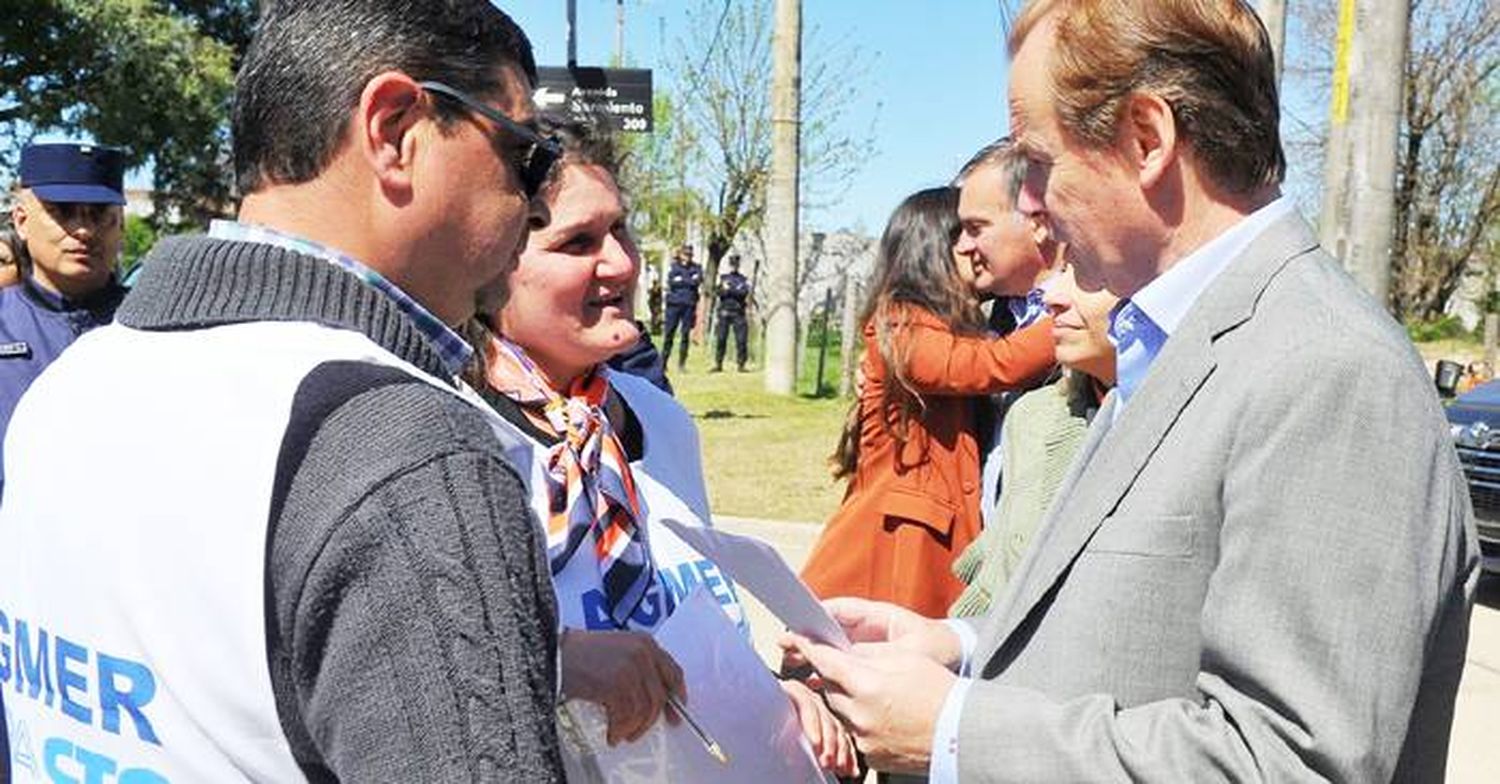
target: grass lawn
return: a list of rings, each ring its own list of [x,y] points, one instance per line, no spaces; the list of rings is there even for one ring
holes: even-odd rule
[[[712,346],[693,344],[687,371],[670,374],[678,398],[693,416],[700,431],[705,471],[713,512],[735,516],[822,524],[836,510],[843,495],[843,483],[833,481],[827,469],[827,458],[834,449],[849,402],[832,397],[812,397],[817,363],[816,348],[807,352],[796,398],[766,394],[759,362],[760,347],[752,343],[751,373],[710,373]],[[1482,347],[1473,339],[1456,339],[1417,344],[1430,367],[1439,357],[1467,363],[1482,356]],[[839,368],[838,349],[835,343],[826,361],[826,386],[836,388]]]
[[[1419,352],[1431,367],[1438,359],[1447,359],[1466,364],[1483,358],[1484,348],[1480,341],[1467,337],[1460,337],[1433,341],[1416,344]]]
[[[712,348],[694,344],[686,371],[670,373],[677,397],[692,414],[700,432],[705,473],[713,511],[717,514],[821,524],[835,511],[843,495],[843,483],[832,480],[826,459],[835,447],[849,401],[828,397],[817,399],[810,397],[817,360],[816,350],[808,351],[802,396],[782,397],[765,393],[758,346],[752,345],[751,372],[734,373],[732,359],[725,373],[710,373]],[[827,385],[837,388],[838,357],[836,346],[828,358]]]

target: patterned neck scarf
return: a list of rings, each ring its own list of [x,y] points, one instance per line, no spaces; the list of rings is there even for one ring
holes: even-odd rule
[[[561,441],[549,450],[545,471],[549,503],[548,548],[552,575],[559,574],[590,539],[607,609],[617,626],[624,629],[655,578],[637,489],[624,449],[602,409],[609,390],[608,371],[602,364],[573,382],[564,397],[555,391],[524,350],[504,338],[491,335],[486,378],[491,387],[526,409],[540,410]]]

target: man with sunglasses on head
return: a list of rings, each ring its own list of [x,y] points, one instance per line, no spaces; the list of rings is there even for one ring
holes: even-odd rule
[[[244,198],[237,222],[215,222],[207,236],[170,239],[157,246],[114,323],[87,336],[34,385],[16,413],[7,447],[13,469],[0,515],[0,636],[23,665],[55,654],[53,672],[12,668],[12,766],[152,781],[561,781],[556,728],[556,613],[541,533],[484,404],[457,379],[470,353],[452,327],[470,318],[479,299],[496,295],[529,230],[548,221],[532,200],[556,153],[533,129],[535,64],[525,33],[488,1],[282,0],[265,6],[238,79],[232,119],[236,174]],[[89,472],[86,488],[75,477],[90,464],[115,469]]]

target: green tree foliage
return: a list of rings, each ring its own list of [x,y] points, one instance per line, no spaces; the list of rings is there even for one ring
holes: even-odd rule
[[[689,228],[705,213],[704,204],[698,193],[687,184],[692,135],[680,124],[672,96],[658,89],[653,102],[653,132],[649,134],[620,134],[617,138],[624,153],[620,172],[621,184],[629,202],[632,228],[636,235],[654,240],[661,245],[642,247],[643,262],[654,272],[647,277],[658,287],[665,278],[669,254],[661,248],[675,248],[687,240]]]
[[[1500,7],[1491,0],[1430,0],[1413,4],[1396,198],[1396,221],[1390,306],[1401,319],[1428,321],[1438,318],[1467,275],[1481,278],[1495,291],[1500,262],[1495,256],[1496,236],[1500,231]]]
[[[232,205],[227,119],[235,66],[249,39],[255,12],[254,0],[173,0],[30,0],[24,13],[0,13],[0,167],[13,172],[19,149],[38,133],[61,132],[127,148],[132,166],[152,165],[155,206],[152,221],[159,229],[198,225]]]
[[[1500,286],[1500,5],[1491,0],[1411,0],[1397,169],[1389,311],[1403,323],[1436,324],[1469,278],[1482,282],[1481,292]],[[1337,39],[1338,2],[1293,4],[1291,25],[1302,34],[1289,39],[1288,63],[1283,90],[1284,135],[1293,172],[1322,170],[1335,43]]]
[[[127,215],[124,222],[122,249],[119,271],[122,277],[130,272],[156,243],[157,233],[149,221],[136,215]]]
[[[229,46],[233,59],[232,66],[236,73],[253,36],[258,4],[255,0],[167,0],[167,5],[180,15],[193,21],[197,26],[201,34]]]
[[[673,169],[655,175],[699,192],[704,209],[700,217],[707,230],[706,280],[717,280],[720,260],[728,253],[742,230],[759,226],[763,215],[771,161],[771,120],[772,28],[771,7],[768,1],[723,2],[705,0],[689,16],[687,37],[678,41],[675,54],[667,65],[680,89],[672,108],[671,150],[683,157],[672,159]],[[851,135],[841,130],[839,121],[856,101],[867,59],[845,39],[827,41],[817,29],[804,32],[801,86],[800,148],[801,208],[807,210],[841,199],[859,168],[873,156],[873,133]],[[711,313],[714,286],[705,286],[705,309]]]
[[[688,228],[703,212],[703,200],[687,183],[692,137],[690,131],[680,125],[672,96],[658,89],[653,102],[653,132],[649,134],[620,134],[618,138],[625,154],[621,174],[622,185],[630,200],[633,229],[639,234],[676,246],[687,240]]]

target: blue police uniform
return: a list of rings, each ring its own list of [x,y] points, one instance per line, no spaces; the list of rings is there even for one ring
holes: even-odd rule
[[[112,277],[103,288],[73,300],[42,287],[31,278],[29,265],[23,261],[24,278],[20,284],[0,290],[0,444],[21,395],[50,363],[84,332],[110,322],[126,291]],[[124,205],[123,180],[126,159],[121,149],[89,144],[53,143],[27,145],[20,154],[20,185],[41,201],[57,204],[97,204]],[[0,781],[8,781],[10,758],[3,703],[0,699]],[[0,498],[3,498],[4,475],[3,450],[0,450]]]
[[[109,323],[126,290],[113,281],[103,289],[80,300],[71,300],[46,289],[27,278],[17,285],[0,290],[0,433],[4,432],[21,396],[44,368],[81,335],[91,329]],[[0,493],[3,493],[3,458],[0,458]]]
[[[737,368],[744,372],[748,358],[748,326],[746,316],[747,303],[751,289],[750,281],[736,269],[721,277],[718,295],[718,318],[716,326],[715,355],[715,370],[722,369],[729,334],[732,329],[735,339]]]
[[[689,334],[696,320],[696,307],[703,278],[702,267],[690,261],[674,261],[669,270],[662,355],[668,359],[671,355],[675,337],[680,325],[682,340],[678,357],[679,370],[685,365],[688,351]]]
[[[638,376],[645,379],[668,395],[673,395],[674,391],[666,375],[665,368],[665,358],[659,353],[651,339],[646,325],[640,321],[635,320],[641,337],[630,347],[610,358],[607,363],[611,369]]]
[[[78,299],[69,299],[42,286],[31,277],[29,268],[20,284],[0,290],[0,439],[21,396],[47,365],[84,332],[109,322],[125,291],[112,277],[103,288]],[[57,143],[28,145],[21,151],[20,184],[42,202],[123,205],[124,154],[120,149],[87,144]],[[3,490],[4,473],[3,456],[0,452],[0,494]]]

